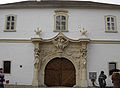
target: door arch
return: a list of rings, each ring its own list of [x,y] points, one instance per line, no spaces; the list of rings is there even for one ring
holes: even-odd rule
[[[48,63],[45,68],[45,72],[44,81],[45,85],[49,87],[54,86],[62,86],[71,87],[75,85],[76,83],[76,81],[75,68],[71,61],[65,58],[55,58],[50,61]]]

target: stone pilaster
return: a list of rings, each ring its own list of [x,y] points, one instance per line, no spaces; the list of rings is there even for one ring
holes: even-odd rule
[[[34,42],[34,69],[33,78],[32,85],[34,86],[38,86],[39,84],[39,74],[38,76],[40,65],[40,55],[39,57],[40,53],[39,46],[39,42]]]
[[[87,74],[87,43],[86,42],[82,42],[81,45],[81,50],[80,48],[81,56],[81,87],[88,87]]]

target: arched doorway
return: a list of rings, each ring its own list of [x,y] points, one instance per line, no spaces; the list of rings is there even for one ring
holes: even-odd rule
[[[75,85],[76,83],[75,66],[74,68],[74,64],[73,66],[72,62],[65,58],[56,58],[52,59],[46,66],[45,71],[45,77],[44,75],[45,79],[44,77],[45,80],[44,81],[46,86],[50,86],[48,87],[55,86],[62,86],[71,87]]]

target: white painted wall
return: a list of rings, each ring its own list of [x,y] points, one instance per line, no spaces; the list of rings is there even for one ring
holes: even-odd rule
[[[11,74],[5,74],[5,78],[6,80],[10,80],[10,84],[15,84],[16,81],[18,85],[30,85],[32,84],[33,72],[33,61],[34,56],[33,51],[34,53],[33,44],[31,43],[0,43],[0,67],[2,67],[2,62],[5,60],[10,60],[12,65]],[[110,86],[112,85],[111,76],[109,76],[109,72],[108,65],[109,62],[117,62],[118,64],[118,69],[120,69],[120,53],[119,55],[120,49],[120,45],[118,44],[89,44],[88,47],[87,63],[88,81],[89,86],[91,86],[92,85],[90,80],[89,77],[89,72],[97,72],[97,79],[102,69],[105,73],[107,76],[107,85]],[[24,67],[20,68],[20,66],[21,65]],[[98,79],[96,81],[98,84]]]
[[[99,76],[101,71],[103,70],[107,76],[107,80],[105,81],[107,81],[107,85],[110,86],[112,85],[111,76],[109,76],[109,62],[117,62],[118,65],[117,68],[120,69],[120,44],[90,44],[89,43],[88,48],[87,63],[88,61],[87,65],[87,69],[88,75],[89,85],[91,85],[91,82],[89,78],[89,72],[97,72],[97,79],[98,77]],[[98,79],[96,81],[98,84]]]
[[[59,32],[53,32],[54,28],[54,14],[56,13],[53,11],[57,9],[3,9],[5,10],[0,9],[0,38],[31,38],[34,34],[34,29],[37,29],[35,28],[40,27],[42,30],[41,37],[44,38],[51,38],[55,36]],[[69,19],[68,20],[68,28],[69,32],[64,33],[69,37],[73,39],[77,39],[79,38],[81,34],[80,35],[79,29],[84,27],[88,31],[87,35],[92,39],[114,39],[119,40],[120,38],[120,32],[119,34],[120,28],[120,19],[119,21],[120,15],[120,10],[110,9],[111,10],[103,9],[66,9],[64,10],[68,10]],[[104,16],[107,15],[112,15],[116,16],[117,20],[117,27],[118,33],[105,33],[105,23]],[[7,14],[16,14],[17,16],[17,21],[16,32],[3,32],[3,31],[5,28],[5,15],[9,15]]]
[[[9,80],[10,84],[15,84],[16,81],[18,83],[16,84],[23,85],[30,85],[32,84],[33,72],[33,64],[34,56],[33,52],[34,54],[33,44],[31,43],[0,43],[0,66],[1,68],[3,64],[2,62],[6,60],[11,61],[11,74],[5,74],[5,80]],[[20,68],[20,65],[22,65],[22,68]]]
[[[57,10],[57,8],[55,9],[3,9],[5,10],[0,9],[0,39],[29,39],[34,36],[34,29],[38,28],[39,26],[42,30],[41,37],[45,39],[49,39],[54,37],[54,36],[58,34],[58,32],[53,32],[54,28],[54,10]],[[82,9],[66,9],[64,10],[68,10],[69,19],[68,20],[68,28],[69,32],[65,32],[64,34],[70,38],[73,39],[79,39],[81,35],[80,30],[80,28],[84,28],[88,31],[87,35],[90,39],[101,40],[120,40],[120,19],[119,21],[120,15],[120,10],[110,9],[111,10],[103,9],[84,9],[80,8]],[[0,43],[0,68],[2,65],[2,61],[5,60],[11,60],[12,62],[12,69],[11,74],[6,74],[5,77],[10,80],[10,84],[15,84],[15,82],[16,82],[21,85],[30,85],[32,84],[33,70],[33,60],[34,56],[33,53],[34,47],[32,43]],[[99,75],[101,70],[104,70],[106,75],[108,75],[108,66],[108,62],[113,61],[118,62],[118,67],[120,68],[119,63],[120,65],[120,59],[119,61],[120,56],[119,51],[120,53],[120,45],[118,44],[89,44],[88,49],[88,65],[87,63],[88,72],[95,71],[97,72],[97,75]],[[104,16],[107,15],[112,15],[116,16],[117,20],[117,27],[118,33],[105,33],[105,23]],[[17,15],[17,19],[16,32],[4,32],[5,26],[5,16],[9,14],[13,14]],[[111,80],[110,82],[110,77],[108,76],[107,81],[107,85],[112,85]],[[18,66],[23,65],[22,69]],[[89,81],[89,85],[91,85],[90,79]]]

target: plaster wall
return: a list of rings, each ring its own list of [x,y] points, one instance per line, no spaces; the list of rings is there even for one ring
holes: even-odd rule
[[[34,58],[33,51],[34,53],[33,44],[31,43],[0,43],[0,50],[3,50],[1,51],[0,52],[0,65],[2,68],[2,62],[5,60],[10,60],[11,62],[11,74],[5,74],[5,78],[6,80],[10,80],[10,84],[15,84],[16,81],[18,85],[30,85],[32,84],[33,74],[33,62]],[[108,63],[111,62],[117,62],[117,67],[119,70],[120,66],[120,59],[119,51],[120,53],[120,48],[119,44],[90,44],[88,45],[87,64],[87,71],[88,85],[90,86],[92,85],[90,80],[89,77],[89,72],[97,72],[97,79],[99,75],[101,70],[105,71],[105,73],[107,76],[107,85],[110,86],[112,85],[111,76],[109,76],[109,70]],[[20,68],[20,65],[22,65],[22,68]],[[98,79],[96,81],[98,84]]]
[[[49,39],[54,37],[59,32],[53,32],[54,28],[54,18],[55,10],[58,10],[58,8],[52,9],[44,9],[40,8],[38,9],[4,9],[0,9],[0,38],[21,38],[30,39],[33,35],[34,37],[34,29],[38,28],[38,27],[42,29],[41,37],[45,39]],[[84,28],[88,31],[87,35],[89,38],[97,40],[100,39],[107,40],[105,39],[114,40],[119,40],[120,38],[120,32],[119,34],[120,28],[120,22],[119,17],[120,19],[120,13],[119,9],[87,9],[82,8],[76,9],[71,9],[65,8],[67,9],[63,9],[68,11],[69,18],[68,19],[68,28],[69,32],[65,32],[64,34],[68,37],[72,39],[79,39],[80,35],[80,29]],[[104,16],[106,15],[112,15],[116,16],[117,22],[117,27],[118,33],[106,33],[105,30],[105,23]],[[16,28],[16,32],[4,32],[5,26],[5,16],[9,14],[13,14],[17,15],[17,21]]]
[[[34,30],[38,27],[42,29],[41,37],[44,39],[48,39],[52,38],[58,34],[58,32],[53,32],[54,28],[54,10],[58,10],[57,8],[55,9],[3,9],[5,10],[0,9],[0,39],[29,39],[34,36]],[[79,39],[81,35],[80,30],[80,29],[84,27],[88,32],[87,31],[87,35],[90,39],[99,40],[120,40],[120,32],[119,34],[120,28],[120,19],[119,21],[120,16],[120,12],[119,10],[111,9],[82,9],[84,8],[76,9],[68,9],[67,7],[68,13],[69,17],[68,22],[68,28],[69,32],[64,32],[64,33],[68,38],[75,39]],[[10,84],[15,84],[15,82],[16,82],[21,85],[30,85],[32,84],[33,70],[34,51],[34,47],[32,43],[13,43],[3,42],[5,43],[0,43],[0,65],[2,68],[2,61],[6,60],[10,60],[12,64],[11,73],[12,74],[5,74],[5,78],[10,80]],[[108,75],[108,62],[117,62],[118,64],[118,68],[120,68],[119,63],[120,65],[120,59],[119,61],[120,56],[119,51],[120,53],[120,45],[118,44],[89,44],[88,47],[87,68],[88,73],[93,71],[97,72],[97,76],[99,75],[101,70],[104,70],[106,75],[108,76],[107,80],[107,85],[112,85],[112,83],[109,76]],[[112,15],[116,16],[117,22],[117,27],[118,33],[105,33],[105,23],[104,16],[107,15]],[[5,16],[9,14],[13,14],[17,15],[17,17],[16,32],[4,32],[5,26]],[[89,75],[88,74],[88,79],[89,83],[87,84],[91,85],[91,83],[89,79]],[[20,66],[21,65],[24,67],[20,68]]]
[[[92,84],[89,78],[89,72],[97,72],[97,78],[96,82],[98,83],[98,76],[99,76],[101,71],[104,71],[107,76],[107,80],[105,81],[107,81],[107,85],[110,86],[112,85],[111,76],[109,74],[109,62],[116,62],[117,64],[117,68],[120,69],[120,45],[118,44],[89,44],[88,47],[87,63],[87,67],[88,79],[89,85],[93,85]]]
[[[3,61],[11,61],[11,73],[9,74],[5,74],[5,80],[9,80],[10,84],[15,84],[15,86],[17,82],[17,85],[30,85],[32,84],[33,72],[33,61],[34,56],[33,52],[34,54],[33,44],[31,43],[0,43],[0,67],[4,67],[1,65],[3,65]],[[22,65],[22,68],[20,68],[20,65]]]

